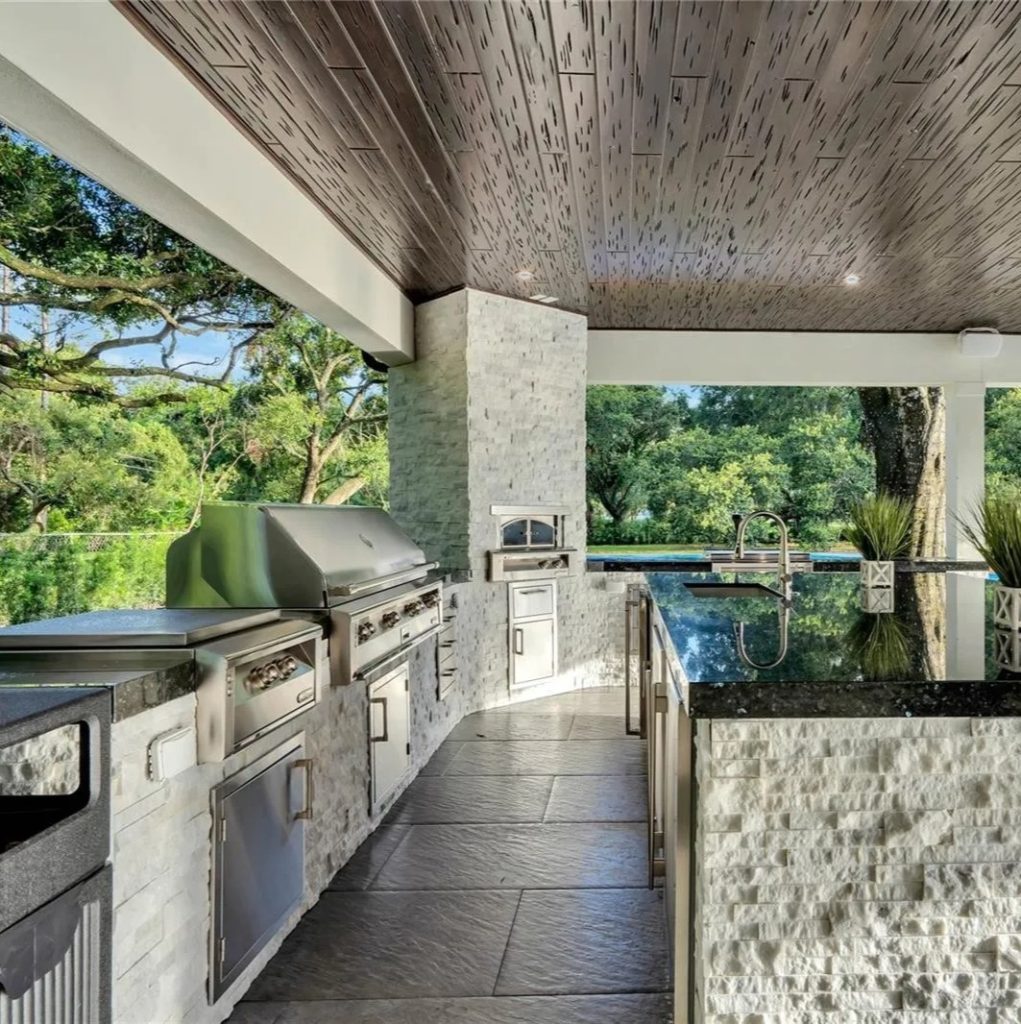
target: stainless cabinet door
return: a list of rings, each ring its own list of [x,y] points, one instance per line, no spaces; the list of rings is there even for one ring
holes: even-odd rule
[[[215,1001],[272,936],[302,900],[304,885],[304,821],[310,814],[311,766],[305,758],[303,742],[291,742],[274,751],[214,790],[214,929],[211,1001]]]
[[[555,651],[556,635],[554,619],[543,619],[536,621],[513,623],[511,628],[512,638],[512,684],[518,686],[552,677],[555,673]]]
[[[410,724],[409,669],[404,665],[369,687],[369,730],[371,761],[372,804],[375,808],[388,797],[410,768]]]

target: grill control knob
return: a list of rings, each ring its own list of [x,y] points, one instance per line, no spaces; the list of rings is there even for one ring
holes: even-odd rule
[[[431,608],[435,608],[439,603],[439,593],[436,591],[432,591],[425,594],[422,599],[426,607]]]
[[[298,667],[298,661],[292,656],[288,656],[281,660],[281,673],[284,678],[288,677],[294,674]]]
[[[384,629],[392,629],[400,620],[400,614],[395,611],[388,611],[382,615],[381,622]]]
[[[366,621],[359,624],[357,628],[357,639],[359,643],[363,643],[369,640],[376,632],[376,627],[372,622]]]
[[[249,692],[258,692],[266,688],[268,682],[262,667],[255,667],[247,675],[245,679],[245,685]]]
[[[404,606],[404,612],[406,615],[413,616],[421,612],[424,607],[423,601],[415,599]]]

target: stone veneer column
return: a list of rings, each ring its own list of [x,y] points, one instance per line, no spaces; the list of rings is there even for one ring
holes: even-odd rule
[[[478,708],[508,701],[507,584],[486,584],[486,552],[498,544],[493,504],[565,505],[570,508],[565,531],[566,546],[585,548],[585,406],[587,327],[585,317],[542,305],[471,290],[463,290],[420,305],[416,311],[416,362],[390,370],[391,511],[399,523],[444,567],[471,571],[472,584],[459,588],[459,645],[464,685],[474,688],[467,703]],[[615,616],[605,589],[582,573],[559,581],[559,689],[609,683],[606,658]]]

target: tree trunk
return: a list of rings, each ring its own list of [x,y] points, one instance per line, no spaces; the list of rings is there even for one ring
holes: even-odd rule
[[[911,550],[912,557],[936,558],[945,556],[945,402],[942,387],[894,387],[890,388],[859,388],[858,392],[863,414],[865,439],[875,453],[877,490],[908,500],[913,510]]]
[[[364,487],[366,483],[365,479],[360,477],[353,477],[348,479],[333,491],[324,499],[323,504],[330,505],[337,505],[342,504],[348,501]]]

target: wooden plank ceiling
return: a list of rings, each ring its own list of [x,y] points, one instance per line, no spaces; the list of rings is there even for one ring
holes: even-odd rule
[[[507,2],[168,2],[132,0],[121,7],[198,82],[416,300],[463,284],[511,295],[553,294],[564,307],[588,312],[591,327],[907,330],[951,330],[979,322],[1021,332],[1021,2],[652,2],[648,0],[511,0]],[[861,275],[857,288],[842,283],[849,272]]]

